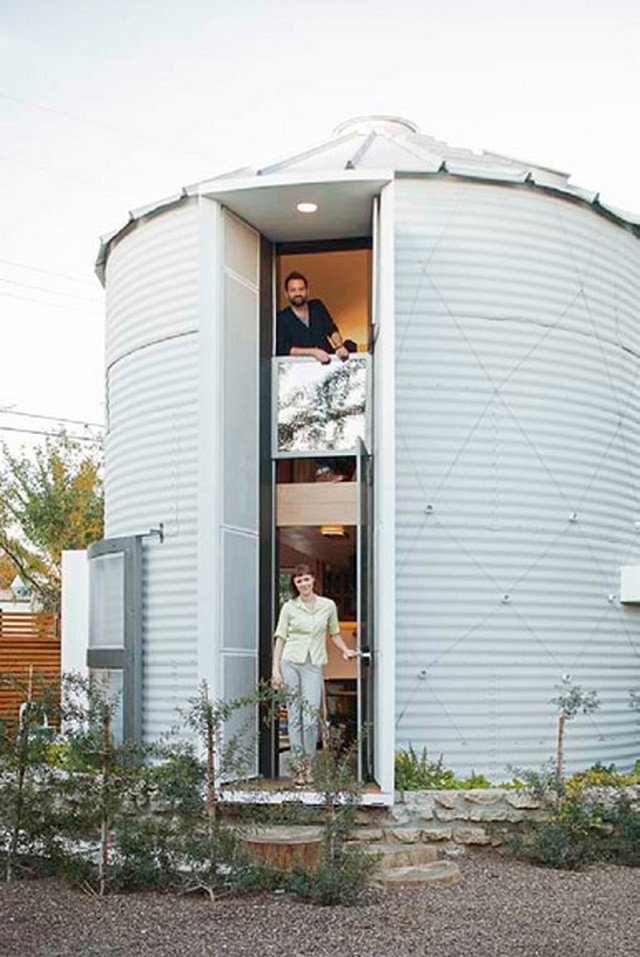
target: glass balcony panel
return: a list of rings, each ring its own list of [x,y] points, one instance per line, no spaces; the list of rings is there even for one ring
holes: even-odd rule
[[[125,643],[124,628],[125,611],[124,580],[125,557],[123,553],[104,554],[91,560],[90,568],[90,601],[89,646],[93,648],[123,648]]]
[[[369,375],[370,355],[353,355],[345,363],[333,357],[329,364],[324,365],[309,357],[283,357],[274,359],[273,406],[274,429],[273,448],[275,457],[340,453],[357,453],[358,438],[368,444],[369,392]]]

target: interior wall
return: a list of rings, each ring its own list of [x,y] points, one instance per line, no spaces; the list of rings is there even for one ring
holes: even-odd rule
[[[281,255],[278,259],[277,279],[278,297],[278,310],[288,305],[283,286],[283,280],[290,271],[299,271],[307,277],[309,284],[309,296],[323,301],[339,328],[343,339],[351,339],[357,343],[359,352],[367,352],[368,346],[370,277],[371,273],[371,250],[367,249]]]

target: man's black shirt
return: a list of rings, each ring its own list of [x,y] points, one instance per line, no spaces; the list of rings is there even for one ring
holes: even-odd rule
[[[276,355],[281,356],[289,355],[292,347],[311,348],[320,348],[330,353],[334,353],[334,348],[329,341],[329,337],[338,331],[333,319],[321,300],[312,298],[308,301],[309,315],[309,324],[308,328],[296,315],[291,307],[286,308],[278,313],[276,324]]]

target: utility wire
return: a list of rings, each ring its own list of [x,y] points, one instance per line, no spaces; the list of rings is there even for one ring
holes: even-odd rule
[[[186,150],[180,148],[176,149],[174,145],[148,134],[141,133],[109,124],[102,123],[64,111],[42,105],[30,100],[9,95],[0,92],[0,99],[19,104],[55,116],[59,116],[80,124],[124,136],[129,140],[135,138],[142,142],[161,147],[169,153],[180,153],[185,156],[197,157],[202,160],[211,161],[211,156],[198,151]]]
[[[84,278],[65,273],[54,271],[13,260],[0,258],[0,264],[8,265],[19,268],[41,273],[59,278],[67,279],[93,286],[97,280]]]
[[[61,303],[49,302],[45,300],[31,297],[22,296],[18,296],[8,292],[0,291],[0,296],[13,299],[19,301],[35,303],[48,308],[55,308],[62,309],[68,312],[73,312],[85,315],[90,311],[90,307],[84,308],[73,306],[67,306]],[[96,302],[94,305],[100,309],[102,304]]]
[[[29,429],[5,426],[0,426],[0,431],[5,432],[21,433],[26,434],[42,435],[54,438],[58,438],[58,433],[42,430]],[[67,437],[75,440],[89,442],[95,444],[101,444],[101,440],[93,437],[71,434]]]
[[[7,407],[0,407],[0,414],[5,414],[30,418],[48,420],[63,423],[75,424],[89,427],[104,428],[103,424],[94,423],[84,420],[80,420],[48,415],[49,414],[37,414],[21,411],[14,410]]]
[[[117,196],[120,201],[126,201],[126,195],[124,191],[118,190],[100,182],[61,171],[39,164],[31,163],[23,160],[19,160],[12,157],[0,153],[0,161],[34,170],[51,174],[67,180],[78,182],[98,192],[103,193],[107,192],[114,196]]]
[[[0,276],[0,282],[29,289],[43,292],[55,295],[84,301],[99,304],[99,298],[95,298],[64,292],[59,292],[53,289],[36,285],[21,282],[21,281],[6,279]]]

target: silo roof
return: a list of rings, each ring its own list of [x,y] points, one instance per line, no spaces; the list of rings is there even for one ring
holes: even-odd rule
[[[338,125],[330,139],[304,151],[261,166],[244,167],[184,188],[180,194],[131,212],[129,223],[103,238],[96,267],[101,279],[111,245],[145,219],[199,196],[207,196],[220,199],[276,241],[280,238],[273,224],[275,204],[269,211],[263,196],[264,231],[260,222],[247,215],[247,210],[255,204],[256,188],[276,187],[280,192],[297,184],[315,184],[318,189],[340,182],[363,208],[370,193],[394,177],[453,177],[537,188],[586,205],[640,236],[640,214],[633,214],[602,202],[598,193],[572,185],[568,173],[494,152],[476,151],[452,146],[433,137],[422,134],[413,122],[399,117],[376,115],[352,119]],[[351,225],[360,221],[362,215],[354,208]],[[349,188],[358,182],[360,190]]]

